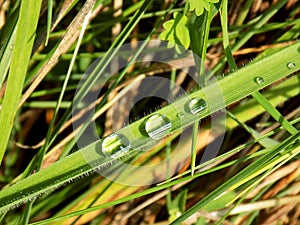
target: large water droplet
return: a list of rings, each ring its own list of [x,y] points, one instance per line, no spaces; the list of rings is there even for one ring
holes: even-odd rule
[[[264,83],[264,79],[261,77],[255,77],[254,80],[258,85],[260,85]]]
[[[166,116],[158,114],[155,114],[147,119],[145,125],[145,129],[148,135],[153,139],[160,139],[169,134],[169,132],[171,129],[171,123],[169,119]]]
[[[102,145],[102,151],[105,155],[110,157],[112,158],[116,158],[120,156],[125,155],[130,149],[130,141],[125,136],[120,134],[115,133],[108,136],[103,140]]]
[[[296,66],[296,64],[292,62],[289,62],[287,65],[288,68],[290,69],[294,69]]]
[[[204,99],[200,98],[193,98],[189,103],[189,109],[192,114],[196,115],[202,112],[207,109],[207,103]]]

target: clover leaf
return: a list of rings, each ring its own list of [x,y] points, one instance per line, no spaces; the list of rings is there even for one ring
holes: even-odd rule
[[[187,0],[189,1],[189,5],[190,5],[189,11],[195,11],[196,15],[199,16],[204,12],[204,8],[206,11],[210,11],[210,7],[212,3],[216,3],[220,1],[218,0]]]
[[[169,41],[170,45],[175,45],[176,50],[180,52],[182,52],[182,48],[181,50],[179,46],[183,46],[186,50],[190,45],[190,37],[187,22],[188,22],[188,18],[184,15],[180,13],[176,12],[172,15],[174,19],[172,19],[164,23],[163,26],[165,30],[159,36],[161,40]]]

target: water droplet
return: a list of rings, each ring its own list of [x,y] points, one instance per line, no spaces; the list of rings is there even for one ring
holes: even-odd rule
[[[177,117],[179,118],[183,118],[184,117],[184,113],[183,112],[179,112],[178,114],[177,112]]]
[[[292,62],[289,62],[287,65],[288,68],[290,69],[294,69],[296,66],[296,64]]]
[[[189,105],[189,109],[192,114],[196,115],[202,112],[207,109],[207,103],[204,99],[200,98],[194,98],[190,101]]]
[[[14,45],[12,44],[10,45],[9,46],[9,50],[11,50],[12,51],[14,47]]]
[[[158,114],[155,114],[147,119],[145,125],[145,129],[148,135],[153,139],[160,139],[167,135],[171,129],[171,123],[169,119],[166,116]]]
[[[113,158],[117,158],[118,156],[125,155],[130,149],[130,141],[123,135],[114,133],[108,136],[103,140],[102,145],[102,151],[105,155],[110,157]]]
[[[264,79],[261,77],[258,77],[254,78],[254,81],[259,85],[263,84],[264,83]]]

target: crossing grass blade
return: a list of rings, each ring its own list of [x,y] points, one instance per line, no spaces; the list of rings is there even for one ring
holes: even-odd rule
[[[295,134],[299,131],[294,127],[282,116],[278,110],[272,106],[272,105],[261,93],[257,92],[255,93],[252,94],[252,95],[261,105],[267,112],[271,114],[274,119],[278,122],[291,134]]]

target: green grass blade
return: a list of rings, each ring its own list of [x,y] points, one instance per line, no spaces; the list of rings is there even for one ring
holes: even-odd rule
[[[268,8],[265,13],[260,16],[260,18],[256,18],[255,21],[254,25],[253,25],[250,27],[248,32],[243,33],[242,37],[232,46],[232,51],[236,51],[242,47],[248,40],[256,34],[257,30],[258,29],[259,29],[268,22],[269,19],[273,16],[286,4],[287,0],[280,0],[275,3],[275,4]],[[225,60],[226,59],[222,59],[221,63],[218,64],[212,71],[214,72],[218,71],[224,66]],[[222,18],[223,21],[227,20],[226,18]],[[222,27],[224,23],[221,23]],[[227,12],[223,12],[223,14],[225,13]],[[222,29],[224,29],[223,26]]]
[[[34,0],[30,1],[21,1],[20,13],[17,30],[14,49],[13,48],[12,59],[7,83],[6,92],[4,98],[0,115],[0,129],[1,133],[0,138],[0,162],[1,162],[5,152],[9,139],[11,131],[13,127],[15,117],[18,110],[18,105],[21,95],[29,61],[34,40],[41,4],[41,0]]]
[[[285,128],[288,132],[292,134],[295,134],[299,131],[289,123],[280,113],[277,109],[273,107],[273,105],[259,92],[255,92],[257,93],[253,93],[252,95],[261,105],[268,113],[270,113],[273,118]]]
[[[189,29],[191,41],[191,49],[198,57],[194,57],[194,59],[198,75],[198,81],[200,85],[205,85],[206,81],[206,75],[204,70],[205,64],[206,54],[207,50],[209,33],[210,29],[210,25],[211,21],[216,14],[217,10],[216,11],[213,4],[211,4],[211,10],[208,12],[205,10],[201,16],[197,16],[195,12],[193,12],[189,21]],[[199,130],[198,127],[198,121],[193,126],[192,138],[191,155],[191,174],[194,175],[196,163],[197,147],[197,135]],[[199,37],[201,37],[200,39],[199,41]]]
[[[297,129],[296,129],[291,125],[285,119],[272,105],[262,94],[258,92],[254,92],[252,95],[262,106],[268,112],[272,115],[274,119],[278,122],[284,127],[292,134],[293,134],[297,133]],[[228,2],[225,0],[223,0],[222,5],[221,15],[221,19],[223,34],[223,43],[225,51],[226,56],[228,60],[229,65],[232,70],[234,70],[238,69],[237,65],[236,65],[230,49],[229,42],[227,24],[227,6]],[[290,68],[294,66],[294,64],[291,60],[286,66]],[[255,82],[264,82],[263,78],[257,77]],[[266,20],[270,17],[266,16]],[[257,25],[258,26],[259,26],[261,22]],[[281,6],[280,4],[279,7]]]
[[[1,31],[0,40],[0,48],[1,46],[0,53],[0,87],[2,87],[3,83],[6,78],[7,74],[8,73],[11,60],[12,52],[15,40],[15,35],[17,27],[18,14],[16,12],[9,16],[10,23],[5,26]]]
[[[227,56],[228,64],[230,65],[231,69],[236,69],[236,66],[235,61],[232,54],[229,42],[228,25],[228,18],[227,11],[228,13],[227,5],[228,7],[228,2],[227,0],[223,0],[221,4],[220,12],[221,16],[221,24],[223,35],[223,45],[225,52],[226,58]]]
[[[227,110],[227,114],[234,120],[242,127],[253,136],[254,139],[257,139],[262,137],[262,135],[258,132],[250,127],[246,124],[239,121],[235,116],[235,115],[228,111]],[[263,147],[268,148],[272,147],[280,143],[270,138],[265,138],[258,141]]]
[[[274,87],[270,89],[263,92],[264,95],[273,106],[275,107],[281,104],[291,98],[295,97],[300,93],[299,86],[300,75],[298,74],[297,76],[293,76]],[[255,99],[249,99],[248,101],[231,110],[232,113],[237,117],[240,122],[245,122],[261,114],[266,111],[261,106]],[[226,125],[228,129],[232,129],[236,126],[236,122],[230,118],[227,118]],[[249,116],[249,110],[251,110],[251,116]]]
[[[53,0],[48,0],[48,4],[47,17],[47,33],[46,35],[45,46],[49,45],[48,44],[49,38],[51,30],[52,18],[52,12],[53,4]]]

